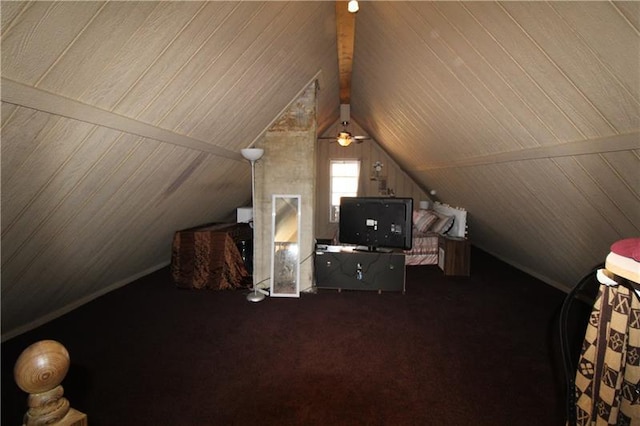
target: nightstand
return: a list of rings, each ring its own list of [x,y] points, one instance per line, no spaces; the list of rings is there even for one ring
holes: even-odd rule
[[[443,236],[439,236],[438,265],[441,270],[443,270],[445,276],[470,276],[470,242],[467,238]]]

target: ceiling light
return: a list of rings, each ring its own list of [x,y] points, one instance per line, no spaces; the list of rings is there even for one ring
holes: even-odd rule
[[[358,1],[356,0],[350,0],[348,3],[348,10],[350,13],[354,13],[358,12],[359,8]]]
[[[352,141],[352,137],[350,133],[345,131],[344,132],[340,132],[337,139],[338,144],[344,147],[346,147],[350,145]]]

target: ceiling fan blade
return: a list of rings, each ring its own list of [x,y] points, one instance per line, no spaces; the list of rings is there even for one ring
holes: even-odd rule
[[[327,141],[331,143],[339,143],[336,137],[320,137],[316,139],[319,141]],[[363,140],[359,139],[352,138],[351,143],[355,143],[359,144],[363,142]]]
[[[353,143],[361,143],[366,140],[371,140],[371,138],[370,137],[360,136],[352,136],[354,137],[351,137]],[[337,142],[338,137],[318,137],[317,139],[318,141],[322,141]]]

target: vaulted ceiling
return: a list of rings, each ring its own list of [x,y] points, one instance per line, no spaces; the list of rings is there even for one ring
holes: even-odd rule
[[[229,219],[250,200],[250,168],[237,152],[255,143],[309,84],[318,80],[318,134],[322,134],[339,120],[341,98],[335,2],[37,2],[1,2],[2,104],[2,330],[3,340],[168,263],[173,231],[202,223]],[[612,241],[640,234],[640,2],[389,2],[362,2],[356,16],[349,100],[353,119],[426,190],[436,189],[440,201],[467,208],[472,243],[557,287],[568,288],[595,264],[603,261]]]

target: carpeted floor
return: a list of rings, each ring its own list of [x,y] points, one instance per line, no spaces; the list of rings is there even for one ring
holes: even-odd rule
[[[2,344],[2,425],[19,425],[26,408],[26,396],[13,381],[12,370],[19,353],[31,343],[45,338],[58,340],[67,347],[73,363],[63,386],[72,406],[88,414],[90,426],[135,425],[396,425],[564,425],[564,381],[559,352],[558,316],[565,294],[510,267],[479,250],[473,248],[471,278],[444,277],[436,266],[407,267],[406,294],[323,290],[316,294],[302,294],[301,299],[268,299],[256,305],[245,301],[246,291],[183,290],[172,285],[168,267],[94,301],[57,320]]]

